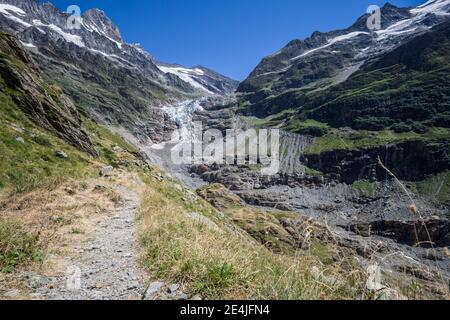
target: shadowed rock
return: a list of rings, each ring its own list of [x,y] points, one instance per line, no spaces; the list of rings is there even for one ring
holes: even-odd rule
[[[0,39],[0,76],[11,93],[11,98],[34,123],[48,130],[77,148],[90,154],[97,158],[98,153],[90,138],[82,126],[80,117],[72,101],[64,94],[60,88],[47,85],[41,77],[37,69],[28,55],[16,39],[10,35],[2,33]]]

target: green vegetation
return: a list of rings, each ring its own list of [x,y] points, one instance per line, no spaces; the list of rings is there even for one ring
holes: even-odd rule
[[[330,131],[330,127],[326,124],[321,122],[310,119],[301,121],[297,118],[292,118],[289,122],[283,129],[296,133],[304,135],[308,135],[316,137],[321,137],[325,135]]]
[[[353,184],[353,188],[359,192],[362,196],[371,197],[373,197],[375,194],[377,185],[376,182],[371,182],[364,180],[360,181],[358,181],[354,183]]]
[[[0,192],[9,194],[27,192],[39,188],[53,189],[69,179],[82,180],[93,176],[97,173],[92,164],[94,160],[88,155],[76,149],[47,131],[40,128],[30,121],[28,117],[16,105],[8,95],[0,92],[0,152]],[[117,164],[117,154],[111,150],[116,146],[133,155],[137,154],[138,150],[127,142],[117,134],[112,133],[106,128],[91,121],[87,120],[83,123],[100,153],[100,160],[115,165]],[[68,157],[59,157],[57,152],[63,152]]]
[[[324,176],[324,173],[314,169],[307,167],[305,167],[305,173],[310,176]]]
[[[275,211],[270,213],[251,208],[241,207],[236,207],[234,208],[228,208],[225,213],[234,223],[244,230],[260,243],[270,249],[271,251],[288,255],[295,254],[296,249],[294,249],[295,240],[291,236],[283,227],[280,222],[280,217],[295,219],[296,217],[294,213],[287,213]]]
[[[118,162],[117,153],[112,150],[115,148],[119,148],[127,152],[132,155],[136,155],[140,152],[137,148],[129,143],[123,138],[118,134],[112,132],[104,126],[97,124],[90,120],[87,119],[84,121],[84,125],[94,143],[98,148],[100,152],[100,159],[106,162],[115,167],[116,167]]]
[[[335,127],[349,126],[355,129],[362,129],[376,131],[383,130],[391,126],[393,130],[424,132],[430,127],[437,126],[449,126],[448,120],[450,109],[446,92],[450,89],[445,87],[449,82],[450,64],[446,67],[427,72],[412,70],[406,72],[404,68],[397,66],[371,71],[362,71],[352,77],[345,83],[335,88],[331,94],[326,95],[327,101],[319,97],[304,108],[307,110],[304,115],[329,124]]]
[[[281,123],[285,121],[285,118],[295,113],[295,110],[291,109],[286,109],[281,112],[264,118],[252,117],[245,117],[243,116],[240,118],[252,127],[259,128],[267,128],[279,126],[280,124]]]
[[[42,261],[43,255],[39,245],[38,236],[35,234],[30,234],[23,229],[20,224],[10,221],[0,220],[0,272],[5,273],[11,273],[21,266],[31,262],[38,262]]]
[[[242,117],[246,123],[250,125],[251,127],[260,128],[268,127],[271,122],[272,121],[268,118],[247,117]]]
[[[391,127],[396,132],[412,131],[418,133],[425,133],[430,127],[450,127],[450,106],[449,102],[450,82],[450,24],[446,24],[429,33],[416,38],[383,56],[378,60],[366,65],[342,84],[332,87],[326,92],[310,96],[310,100],[304,104],[303,115],[329,124],[335,127],[349,126],[355,129],[378,131]]]
[[[447,171],[432,177],[420,182],[416,182],[415,185],[417,192],[421,195],[425,196],[438,203],[443,204],[450,205],[450,171]]]
[[[336,52],[330,57],[325,57],[315,58],[305,57],[294,62],[290,60],[300,52],[302,45],[294,43],[289,45],[275,55],[265,58],[248,78],[239,85],[238,92],[244,94],[240,97],[242,101],[241,105],[248,110],[261,116],[267,116],[281,111],[288,108],[296,108],[300,106],[305,97],[305,93],[314,89],[315,85],[319,83],[325,86],[335,77],[338,70],[342,67],[342,63],[348,60],[348,55],[343,51]],[[280,70],[284,70],[284,72],[277,73]]]
[[[70,146],[66,142],[35,126],[7,95],[0,93],[0,148],[0,190],[8,192],[26,192],[40,187],[53,188],[70,178],[81,179],[92,175],[93,171],[89,165],[90,157]],[[66,153],[68,158],[61,158],[56,155],[57,150]]]
[[[168,180],[160,182],[151,178],[145,191],[145,198],[140,211],[141,241],[143,252],[142,263],[153,276],[171,282],[182,283],[191,294],[198,294],[210,299],[341,299],[356,297],[361,289],[360,273],[354,271],[351,276],[340,272],[342,266],[333,265],[323,269],[321,260],[307,251],[298,251],[292,254],[277,254],[252,240],[248,234],[234,224],[228,215],[223,216],[205,201],[198,198],[186,190],[181,190]],[[314,267],[334,279],[333,283],[328,283],[310,272]],[[254,224],[255,229],[265,230],[264,222]],[[327,253],[318,248],[325,261],[329,261]],[[264,241],[271,240],[268,236]]]
[[[397,133],[391,130],[375,131],[367,131],[363,130],[359,131],[340,129],[334,129],[328,134],[315,140],[315,142],[304,152],[310,154],[319,154],[323,152],[335,150],[357,150],[366,148],[398,143],[409,141],[417,141],[419,140],[429,142],[447,141],[450,140],[450,129],[446,128],[436,128],[431,129],[423,134],[412,132]]]
[[[297,50],[297,45],[288,46],[278,54],[264,59],[255,72],[255,76],[250,77],[240,85],[240,91],[244,93],[241,103],[244,107],[240,111],[245,114],[266,117],[286,109],[296,110],[297,115],[284,117],[289,121],[286,129],[294,132],[318,136],[326,134],[326,128],[321,126],[301,126],[305,119],[312,119],[335,128],[349,127],[356,130],[384,131],[389,129],[397,133],[412,132],[424,135],[430,128],[437,127],[450,128],[450,23],[437,26],[433,31],[418,37],[375,60],[365,64],[345,81],[336,85],[329,82],[349,57],[342,50],[342,55],[322,56],[302,59],[298,66],[293,66],[281,75],[271,71],[283,69],[283,60],[289,58],[289,53]],[[256,76],[259,72],[265,75]]]

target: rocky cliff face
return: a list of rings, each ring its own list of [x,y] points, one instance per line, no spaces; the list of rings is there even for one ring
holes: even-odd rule
[[[13,100],[34,123],[50,131],[79,149],[88,153],[94,156],[99,156],[97,151],[81,124],[81,118],[71,99],[62,93],[61,89],[55,86],[49,86],[41,77],[38,70],[25,50],[15,38],[7,34],[0,33],[0,88],[2,92],[10,96]]]
[[[306,165],[318,171],[329,174],[335,179],[350,184],[360,180],[382,181],[391,178],[384,169],[379,166],[378,162],[378,158],[382,160],[393,172],[400,179],[406,181],[420,181],[444,171],[450,168],[450,159],[448,156],[450,149],[449,141],[445,141],[434,143],[429,143],[418,140],[353,151],[349,150],[336,150],[324,152],[317,154],[304,154],[301,161]]]

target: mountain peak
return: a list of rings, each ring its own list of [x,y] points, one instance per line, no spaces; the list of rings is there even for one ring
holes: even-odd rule
[[[417,14],[427,14],[432,13],[442,15],[448,15],[450,11],[450,0],[431,0],[412,10],[411,11],[412,13]]]
[[[59,12],[60,10],[54,6],[51,2],[44,2],[46,3],[42,3],[42,6],[47,9],[53,12]]]
[[[113,24],[111,20],[106,14],[105,12],[99,9],[95,8],[94,9],[90,9],[86,11],[83,15],[83,20],[85,25],[89,27],[95,31],[112,39],[118,42],[123,42],[120,32],[119,28]]]
[[[450,0],[433,0],[415,8],[399,8],[387,2],[381,9],[381,21],[379,30],[373,30],[368,27],[369,13],[365,13],[353,25],[346,29],[330,31],[326,33],[316,32],[304,40],[294,40],[288,43],[284,48],[265,58],[239,86],[238,92],[246,94],[246,98],[254,104],[261,103],[268,105],[268,97],[277,97],[290,90],[304,88],[319,88],[323,86],[336,85],[358,70],[362,63],[396,47],[412,38],[430,30],[434,26],[450,19]]]
[[[398,9],[398,7],[394,5],[389,2],[387,2],[383,7],[383,9]]]

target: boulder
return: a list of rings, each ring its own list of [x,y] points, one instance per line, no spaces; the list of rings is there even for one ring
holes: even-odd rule
[[[63,151],[58,150],[58,151],[55,152],[55,156],[61,159],[67,159],[68,157],[68,155]]]
[[[100,171],[100,176],[105,177],[109,176],[113,171],[115,169],[111,166],[105,166],[107,167],[103,167]]]
[[[144,300],[148,300],[147,301],[151,300],[155,300],[160,293],[165,284],[166,283],[158,281],[156,282],[151,283],[146,291],[144,296]]]

